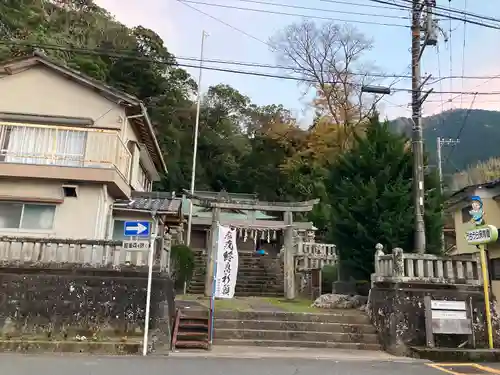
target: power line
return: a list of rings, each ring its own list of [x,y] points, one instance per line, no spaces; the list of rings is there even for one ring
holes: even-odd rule
[[[433,11],[433,14],[448,19],[459,21],[463,21],[467,23],[492,29],[500,30],[500,25],[496,25],[488,24],[470,19],[466,19],[462,17],[452,16],[453,15]],[[391,5],[398,8],[410,10],[412,8],[408,5],[392,3],[385,0],[369,0],[369,1],[377,3]],[[478,19],[485,20],[488,18],[481,15]],[[493,22],[500,22],[500,20],[496,20]],[[448,11],[444,7],[443,10]],[[406,0],[399,0],[404,1]],[[406,2],[410,3],[409,1]]]
[[[62,51],[72,53],[76,53],[125,59],[147,62],[173,67],[183,67],[200,69],[199,65],[162,61],[146,57],[136,56],[129,54],[119,53],[115,53],[109,50],[81,48],[68,48],[59,46],[18,41],[0,41],[0,45],[21,45],[27,47],[42,49]],[[237,74],[282,79],[303,82],[316,83],[316,81],[311,79],[273,74],[223,68],[207,66],[203,66],[202,69]],[[482,92],[466,92],[434,91],[431,94],[444,94],[475,95],[485,95],[489,96],[496,95],[500,95],[500,91]],[[392,88],[392,91],[399,92],[412,92],[412,89],[402,88]],[[333,81],[324,83],[328,84],[333,84],[344,83],[339,81]]]
[[[353,3],[348,1],[336,0],[319,0],[322,2],[336,4],[343,4],[351,6],[355,6],[369,8],[383,9],[387,9],[397,11],[401,11],[401,9],[398,9],[393,6],[376,5],[372,4],[360,3]]]
[[[452,20],[450,17],[449,22],[449,37],[448,41],[449,51],[449,75],[452,76],[453,74],[453,54],[452,33]],[[453,80],[450,80],[449,83],[450,91],[453,91]],[[451,16],[451,0],[448,0],[449,7],[449,13]],[[465,20],[464,23],[465,25]]]
[[[462,76],[464,75],[465,71],[465,57],[466,39],[466,32],[467,28],[466,27],[467,25],[465,21],[463,27],[463,37],[462,56]],[[462,79],[461,82],[461,89],[463,92],[464,86],[464,79]],[[468,9],[467,8],[467,0],[464,0],[464,10]],[[463,104],[463,96],[461,99],[461,106],[460,104],[461,108]],[[467,18],[467,16],[464,17]]]
[[[477,13],[467,12],[466,9],[462,10],[450,6],[446,7],[445,7],[437,5],[433,7],[435,9],[452,12],[454,14],[460,14],[469,17],[477,18],[481,20],[486,20],[498,23],[500,23],[500,19],[495,17],[491,17],[486,15],[479,14]],[[398,0],[406,3],[411,4],[412,0]],[[375,0],[369,0],[372,1],[377,1]],[[434,14],[436,14],[435,11]]]
[[[463,131],[466,126],[468,118],[475,102],[477,95],[474,95],[474,96],[469,108],[466,113],[464,117],[464,119],[456,137],[455,138],[456,140],[460,140],[460,137]],[[445,158],[445,163],[449,160],[455,148],[455,143],[451,148],[449,153],[448,154],[446,160]]]
[[[186,2],[179,0],[175,0],[187,7],[214,20],[240,33],[265,45],[269,47],[274,51],[274,47],[268,43],[243,30],[236,27],[228,23],[197,8],[185,3]]]
[[[208,59],[204,58],[204,62],[227,65],[231,65],[253,67],[261,68],[278,69],[295,71],[298,69],[292,66],[276,65],[258,62],[249,62],[233,60],[213,59]],[[404,74],[410,67],[410,65],[404,69],[402,73],[398,74],[391,73],[361,72],[351,72],[348,74],[359,76],[364,76],[384,78],[411,78],[410,74]],[[472,76],[465,75],[443,76],[439,72],[439,76],[428,85],[433,85],[443,80],[450,79],[478,80],[489,79],[500,79],[500,76],[495,75],[495,76],[488,75],[482,76]],[[192,57],[174,56],[178,60],[182,60],[200,62],[199,57]]]
[[[329,9],[301,6],[279,3],[270,2],[266,1],[252,0],[234,0],[237,1],[247,3],[264,5],[296,9],[312,11],[322,12],[343,14],[364,16],[397,19],[409,20],[409,17],[405,16],[388,15],[384,14],[367,13],[359,12],[345,11]]]
[[[299,17],[313,19],[324,20],[338,22],[342,22],[364,24],[383,26],[399,27],[406,28],[410,27],[407,25],[389,23],[375,22],[371,21],[353,20],[339,19],[327,17],[309,15],[289,13],[283,12],[275,11],[234,6],[219,4],[208,3],[199,1],[191,0],[176,0],[187,5],[187,3],[228,9],[240,10],[259,13]]]

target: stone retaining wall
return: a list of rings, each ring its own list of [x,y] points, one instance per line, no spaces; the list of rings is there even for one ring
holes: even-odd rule
[[[79,342],[88,346],[94,342],[96,346],[103,347],[110,343],[118,343],[123,352],[137,351],[141,345],[144,325],[147,282],[147,267],[131,267],[119,269],[103,268],[91,268],[80,265],[63,265],[51,264],[50,267],[0,267],[0,335],[3,343],[0,347],[12,350],[26,346],[23,342],[43,342],[60,346],[66,342],[70,347]],[[174,296],[172,281],[163,273],[155,272],[152,285],[151,304],[150,337],[151,349],[157,351],[170,345],[170,324],[174,314]],[[123,346],[129,344],[132,349],[123,350]]]
[[[376,283],[371,290],[369,309],[372,321],[378,332],[381,343],[386,351],[396,355],[412,355],[411,346],[426,346],[424,296],[428,295],[437,300],[457,300],[471,302],[473,309],[473,326],[477,347],[486,347],[486,334],[484,312],[485,308],[483,294],[481,286],[426,284],[407,284]],[[455,335],[435,335],[436,347],[445,347],[456,348],[465,341],[466,337]]]

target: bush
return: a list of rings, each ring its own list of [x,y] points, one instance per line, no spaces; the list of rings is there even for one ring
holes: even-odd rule
[[[184,282],[189,282],[192,276],[194,269],[194,255],[192,251],[188,246],[184,245],[176,245],[171,247],[171,276],[175,286],[176,290],[182,289],[184,285]]]

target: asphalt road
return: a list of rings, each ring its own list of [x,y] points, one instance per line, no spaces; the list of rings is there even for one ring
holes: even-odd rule
[[[116,357],[104,357],[77,355],[30,355],[2,354],[0,358],[0,368],[2,374],[26,375],[131,375],[257,375],[403,375],[446,375],[446,373],[431,367],[422,362],[374,361],[362,361],[344,360],[334,361],[326,360],[278,358],[258,359],[202,358]]]

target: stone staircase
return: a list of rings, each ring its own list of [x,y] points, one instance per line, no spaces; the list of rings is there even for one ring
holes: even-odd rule
[[[360,311],[354,310],[340,310],[334,313],[320,314],[280,312],[228,311],[216,311],[214,330],[214,344],[235,346],[233,345],[276,347],[297,347],[355,349],[368,350],[381,350],[376,331],[365,314]]]
[[[268,256],[257,256],[253,253],[249,252],[239,252],[239,259],[238,274],[235,295],[239,297],[253,296],[282,297],[284,294],[284,288],[283,267],[281,259]],[[195,267],[192,279],[188,287],[188,294],[204,294],[204,288],[206,269],[206,252],[202,251],[194,251],[195,259]]]

